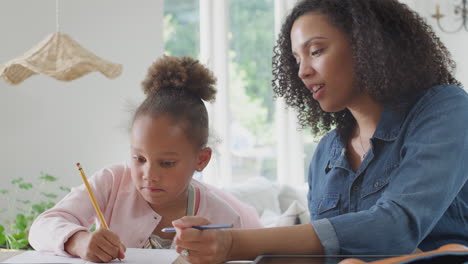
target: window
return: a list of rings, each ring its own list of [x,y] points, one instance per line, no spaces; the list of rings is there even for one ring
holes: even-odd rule
[[[196,58],[199,56],[200,49],[199,40],[199,5],[198,0],[166,0],[164,3],[164,27],[163,32],[165,55],[182,56],[190,56]]]
[[[306,165],[310,159],[314,144],[310,135],[304,138],[297,128],[295,115],[291,110],[286,110],[281,100],[274,101],[271,86],[271,64],[272,54],[278,22],[282,20],[282,15],[291,5],[291,0],[164,0],[164,32],[165,53],[169,55],[184,55],[193,56],[212,69],[218,80],[217,84],[218,92],[215,104],[208,106],[211,124],[216,137],[223,139],[215,146],[215,155],[203,175],[204,181],[217,185],[222,185],[239,182],[255,176],[263,176],[273,181],[286,182],[292,184],[304,184],[306,177]]]
[[[228,56],[230,104],[231,121],[230,123],[231,153],[233,182],[242,181],[249,177],[262,176],[272,180],[276,180],[276,151],[274,121],[275,106],[272,95],[271,82],[271,61],[274,42],[274,0],[236,0],[229,3],[229,52]]]

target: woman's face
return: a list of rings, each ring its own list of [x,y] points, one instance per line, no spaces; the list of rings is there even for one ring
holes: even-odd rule
[[[211,151],[208,147],[199,151],[195,149],[193,144],[187,137],[183,128],[180,124],[175,123],[168,117],[164,115],[156,118],[153,118],[147,115],[142,115],[135,120],[131,132],[131,160],[130,164],[132,179],[137,189],[153,209],[174,208],[178,208],[187,204],[187,188],[195,170],[201,171],[207,164],[211,156]]]
[[[326,15],[315,13],[308,13],[298,18],[293,24],[290,37],[293,54],[299,66],[299,70],[298,75],[305,85],[311,92],[314,99],[318,101],[322,109],[327,112],[337,112],[349,107],[355,102],[359,96],[359,91],[355,88],[353,80],[353,62],[350,42],[344,33],[334,26],[329,23]]]

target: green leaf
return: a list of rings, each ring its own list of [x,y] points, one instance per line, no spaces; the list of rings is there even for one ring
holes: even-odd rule
[[[15,243],[17,243],[17,248],[15,249],[23,249],[27,247],[29,243],[28,239],[26,238],[19,240]]]
[[[38,213],[42,213],[44,210],[43,206],[42,206],[39,204],[34,204],[32,207],[32,209]]]
[[[20,231],[22,232],[20,232],[13,234],[14,239],[18,240],[16,241],[20,240],[27,239],[27,235],[26,232]]]
[[[7,247],[10,249],[16,249],[14,250],[19,249],[20,249],[20,243],[17,243],[19,242],[15,240],[11,240],[9,244],[11,244]]]
[[[12,184],[16,184],[22,182],[23,180],[24,179],[20,177],[18,178],[17,178],[11,181]]]
[[[0,234],[0,246],[2,246],[6,244],[5,234],[4,236],[4,234]]]
[[[25,219],[21,221],[17,221],[14,226],[17,230],[21,231],[25,231],[28,227],[28,223],[27,223],[26,219]]]
[[[57,198],[57,195],[53,193],[47,193],[41,192],[42,195],[49,198],[53,199]]]
[[[29,228],[28,227],[27,223],[17,223],[16,226],[17,230],[22,231],[27,231],[25,230]]]
[[[24,214],[18,214],[17,213],[16,218],[17,221],[21,221],[25,219],[25,218]]]
[[[23,249],[27,247],[29,243],[27,239],[22,239],[20,240],[12,241],[9,247],[7,248],[12,249],[18,250]]]
[[[3,225],[0,224],[0,234],[2,234],[3,233],[5,229]],[[1,244],[1,243],[0,242],[0,244]]]
[[[4,189],[0,189],[0,194],[7,194],[10,192],[8,190]]]
[[[28,225],[28,221],[26,217],[22,214],[17,214],[16,216],[16,220],[14,224],[13,223],[13,228],[20,231],[25,231],[27,229]]]
[[[28,190],[29,189],[30,189],[34,186],[30,183],[21,183],[20,185],[19,183],[19,188]]]
[[[70,192],[72,190],[68,187],[62,186],[58,187],[61,188],[59,189],[66,192]]]
[[[47,181],[49,182],[53,182],[57,181],[57,178],[48,174],[43,174],[38,178],[41,180]]]

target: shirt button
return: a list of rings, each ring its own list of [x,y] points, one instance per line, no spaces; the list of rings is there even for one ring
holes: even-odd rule
[[[359,190],[359,186],[353,186],[353,188],[351,188],[355,191],[358,191]]]
[[[375,189],[376,188],[379,187],[379,183],[378,182],[374,184]]]

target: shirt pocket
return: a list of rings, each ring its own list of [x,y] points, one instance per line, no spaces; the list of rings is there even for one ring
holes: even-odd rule
[[[383,172],[382,176],[378,177],[374,177],[370,179],[369,180],[365,185],[365,186],[362,191],[361,195],[361,199],[362,199],[374,194],[380,194],[378,195],[380,198],[381,193],[386,186],[387,186],[391,179],[392,173],[395,168],[400,164],[395,164],[391,166],[386,168]]]
[[[335,216],[339,214],[339,205],[340,197],[339,193],[329,193],[320,198],[318,198],[312,201],[311,208],[312,219],[317,220],[315,219],[327,218]]]

